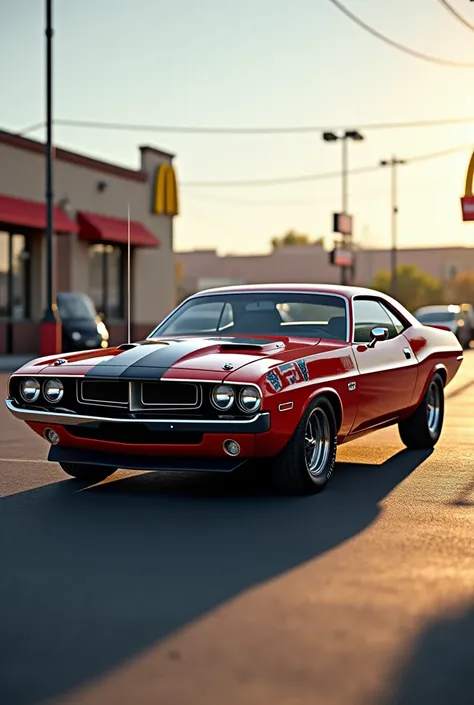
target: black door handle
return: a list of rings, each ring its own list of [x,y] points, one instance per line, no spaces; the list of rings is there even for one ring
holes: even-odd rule
[[[409,359],[412,357],[411,351],[410,349],[406,347],[403,351],[406,358]]]

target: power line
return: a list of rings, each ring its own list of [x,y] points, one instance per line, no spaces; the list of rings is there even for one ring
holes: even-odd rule
[[[474,63],[469,63],[459,62],[425,54],[397,42],[388,37],[366,23],[353,13],[344,5],[338,0],[329,0],[335,7],[360,27],[375,37],[387,44],[405,53],[425,61],[442,65],[460,68],[474,68]]]
[[[261,200],[234,198],[230,196],[223,196],[210,192],[193,191],[186,196],[201,201],[222,205],[237,206],[255,208],[260,208],[269,207],[274,208],[287,207],[309,207],[313,208],[321,204],[334,202],[334,195],[325,195],[309,200]],[[386,187],[379,187],[375,189],[360,191],[356,191],[350,195],[358,199],[375,199],[386,193]],[[445,180],[441,181],[411,185],[406,186],[410,191],[433,190],[434,188],[445,187],[447,183]]]
[[[207,181],[186,182],[180,184],[184,187],[233,187],[256,186],[270,186],[284,184],[311,182],[341,177],[340,169],[339,171],[330,172],[315,174],[309,174],[290,177],[273,177],[260,179],[246,180],[223,181],[205,182]],[[351,170],[351,174],[358,174],[369,173],[378,170],[379,166],[369,166]]]
[[[459,22],[472,31],[474,31],[474,25],[468,22],[447,0],[438,0],[444,8],[454,16]]]
[[[348,125],[293,126],[281,127],[276,126],[264,127],[232,127],[211,126],[207,127],[195,126],[163,126],[115,122],[88,121],[61,119],[55,119],[54,124],[59,126],[137,132],[149,132],[197,134],[295,134],[321,133],[330,129],[340,131],[349,129]],[[474,123],[474,116],[427,120],[372,123],[358,125],[358,129],[365,131],[372,130],[415,128]],[[42,122],[33,124],[20,131],[18,134],[25,137],[29,134],[42,128],[46,125]]]
[[[415,156],[410,158],[405,161],[408,163],[416,163],[430,160],[440,158],[464,151],[469,149],[470,150],[474,149],[473,143],[456,147],[455,147]]]
[[[309,174],[290,177],[281,177],[246,180],[220,181],[205,181],[185,182],[181,183],[181,187],[196,188],[202,187],[220,188],[237,187],[270,186],[297,183],[311,182],[336,178],[341,178],[341,171],[337,171],[315,174]],[[405,160],[407,164],[420,162],[443,157],[462,152],[473,148],[473,144],[469,144],[450,148],[435,152],[418,155]],[[372,165],[354,169],[349,172],[352,175],[358,175],[377,171],[382,167],[379,165]]]

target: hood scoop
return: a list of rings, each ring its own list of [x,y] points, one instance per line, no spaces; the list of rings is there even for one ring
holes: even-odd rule
[[[169,345],[168,341],[160,341],[156,339],[145,339],[145,340],[133,343],[125,343],[117,346],[117,350],[123,351],[133,349],[137,347],[141,347],[145,345]]]
[[[138,347],[138,343],[126,343],[118,346],[117,345],[117,350],[121,350],[121,351],[133,349],[133,348]]]
[[[236,342],[222,343],[219,346],[220,350],[224,352],[251,351],[268,351],[276,349],[283,349],[285,346],[282,341],[267,343],[248,342],[242,341],[243,342],[234,341]]]

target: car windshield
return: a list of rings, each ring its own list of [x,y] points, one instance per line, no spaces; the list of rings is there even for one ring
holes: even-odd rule
[[[418,320],[422,323],[435,323],[450,322],[454,321],[456,315],[455,312],[441,310],[441,311],[421,313],[417,315]]]
[[[97,313],[91,300],[85,296],[69,293],[62,293],[57,295],[57,302],[59,314],[61,319],[73,319],[78,320],[95,318]]]
[[[317,294],[277,292],[253,293],[228,293],[203,295],[189,300],[174,312],[167,320],[157,327],[149,337],[184,335],[230,335],[295,336],[310,338],[324,338],[347,341],[346,303],[344,298],[328,294]]]

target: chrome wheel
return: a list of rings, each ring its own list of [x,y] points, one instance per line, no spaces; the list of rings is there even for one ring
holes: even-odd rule
[[[438,430],[441,412],[441,392],[437,382],[432,382],[429,389],[427,397],[427,421],[429,432],[434,435]]]
[[[317,407],[312,411],[307,420],[305,432],[305,460],[308,473],[313,477],[318,477],[324,470],[326,466],[330,452],[331,432],[330,424],[326,414],[321,408]]]

